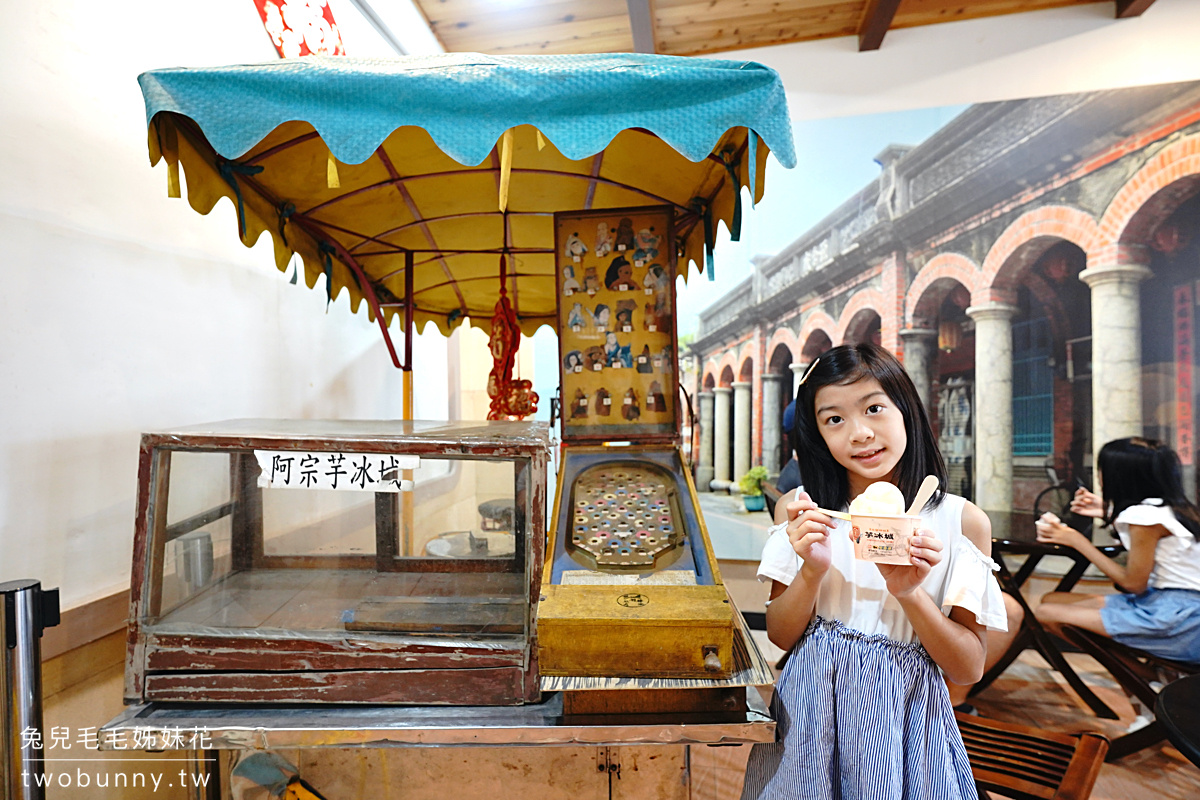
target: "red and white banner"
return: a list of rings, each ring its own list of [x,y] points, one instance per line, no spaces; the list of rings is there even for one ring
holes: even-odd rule
[[[1174,344],[1176,379],[1176,425],[1175,448],[1183,465],[1190,465],[1193,461],[1194,436],[1193,415],[1193,312],[1194,306],[1193,287],[1190,283],[1174,288]]]
[[[281,57],[296,57],[310,55],[345,55],[342,39],[327,0],[254,0],[265,28]]]

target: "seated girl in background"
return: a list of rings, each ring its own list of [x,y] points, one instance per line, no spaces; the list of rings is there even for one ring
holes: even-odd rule
[[[1102,596],[1074,593],[1049,593],[1035,612],[1038,619],[1056,634],[1064,623],[1086,629],[1160,657],[1187,662],[1200,662],[1200,547],[1195,546],[1200,530],[1200,510],[1183,495],[1181,462],[1173,450],[1159,442],[1135,437],[1113,440],[1102,447],[1097,458],[1099,496],[1080,487],[1070,506],[1075,513],[1102,519],[1114,527],[1129,556],[1125,567],[1101,553],[1085,536],[1061,523],[1053,514],[1044,514],[1036,524],[1039,541],[1068,546],[1080,552],[1124,591]]]
[[[977,798],[975,785],[943,677],[960,684],[976,683],[985,669],[985,628],[1006,629],[1005,607],[990,556],[990,522],[984,513],[963,498],[938,491],[921,512],[923,526],[910,543],[910,565],[879,565],[854,559],[849,523],[822,514],[817,507],[843,510],[875,480],[894,483],[911,503],[923,478],[932,473],[945,486],[945,466],[913,383],[894,356],[875,344],[835,347],[817,358],[802,380],[795,404],[795,434],[803,488],[782,499],[787,521],[772,528],[757,575],[773,582],[766,617],[770,641],[792,653],[776,685],[773,703],[778,742],[756,746],[749,757],[743,798]]]

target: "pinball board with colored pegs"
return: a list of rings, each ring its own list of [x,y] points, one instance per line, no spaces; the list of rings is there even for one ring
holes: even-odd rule
[[[631,464],[606,464],[587,469],[576,481],[573,493],[573,524],[571,540],[566,547],[572,555],[595,569],[644,570],[663,567],[677,556],[682,534],[673,495],[668,489],[668,478],[647,465]]]
[[[545,676],[671,678],[725,678],[732,668],[734,617],[700,513],[695,490],[680,451],[674,280],[676,270],[672,208],[650,207],[556,214],[563,446],[538,618],[539,665]]]

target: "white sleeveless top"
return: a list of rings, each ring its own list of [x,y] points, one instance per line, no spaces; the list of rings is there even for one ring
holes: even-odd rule
[[[937,509],[924,509],[922,527],[932,530],[943,543],[943,559],[922,582],[922,587],[948,616],[952,607],[961,607],[974,614],[977,622],[992,630],[1007,631],[1007,618],[1001,590],[993,574],[1000,567],[985,555],[962,533],[961,517],[966,501],[961,496],[946,494]],[[818,591],[815,614],[827,619],[835,619],[868,635],[881,634],[899,642],[912,642],[918,640],[900,603],[887,590],[885,581],[874,563],[855,559],[848,521],[835,519],[830,534],[832,563]],[[784,522],[771,527],[757,575],[760,581],[774,580],[789,586],[803,562],[791,546]]]
[[[1149,586],[1158,589],[1178,588],[1200,590],[1200,548],[1195,547],[1195,536],[1179,522],[1171,508],[1164,505],[1160,498],[1147,498],[1139,504],[1126,508],[1114,521],[1114,527],[1123,546],[1128,550],[1130,546],[1130,525],[1147,526],[1162,525],[1171,535],[1160,538],[1156,544],[1155,553],[1155,564],[1149,579]]]

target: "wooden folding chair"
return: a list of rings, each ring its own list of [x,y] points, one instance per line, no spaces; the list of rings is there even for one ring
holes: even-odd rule
[[[956,712],[956,718],[965,743],[980,799],[987,800],[990,790],[1014,800],[1086,800],[1090,795],[1108,749],[1108,740],[1097,732],[1074,735],[1042,732],[1034,728],[977,717]]]
[[[1108,637],[1070,625],[1063,625],[1062,630],[1065,638],[1104,666],[1121,687],[1141,701],[1147,709],[1154,709],[1158,691],[1149,684],[1153,681],[1148,675],[1171,674],[1178,676],[1200,673],[1200,664],[1174,661],[1158,657],[1142,650],[1123,645]],[[1166,738],[1166,732],[1156,719],[1146,726],[1112,740],[1107,758],[1110,762],[1159,743]]]

